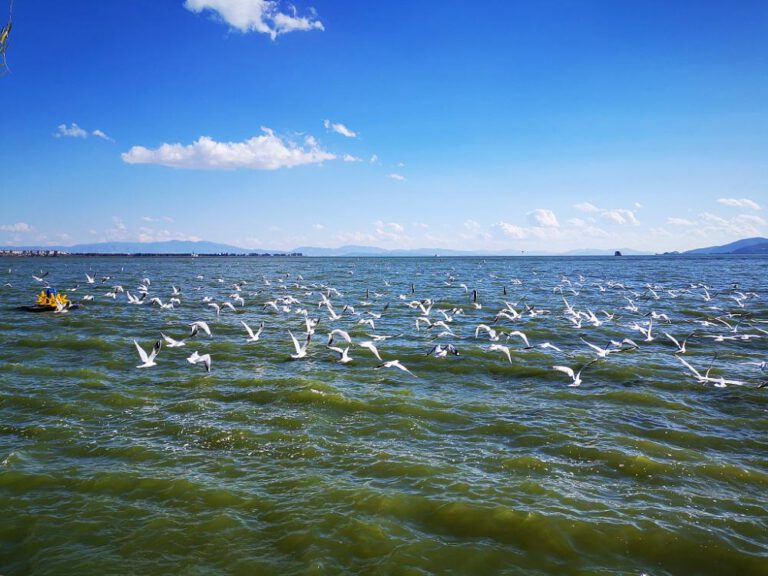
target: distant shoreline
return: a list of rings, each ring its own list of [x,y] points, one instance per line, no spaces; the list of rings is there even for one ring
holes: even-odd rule
[[[298,258],[323,259],[348,258],[392,258],[396,259],[409,258],[426,258],[443,259],[466,258],[500,259],[551,258],[588,259],[597,258],[611,260],[619,260],[639,258],[676,258],[745,257],[766,257],[765,253],[730,253],[690,254],[669,252],[665,253],[626,255],[619,256],[602,254],[529,254],[505,255],[494,254],[424,255],[376,254],[316,255],[307,255],[300,253],[252,253],[248,254],[230,253],[204,254],[180,253],[85,253],[54,251],[12,251],[2,250],[0,254],[0,258],[140,258],[249,258]]]
[[[0,257],[113,257],[136,258],[148,258],[187,257],[191,258],[234,257],[246,258],[255,257],[303,257],[303,253],[253,253],[245,254],[229,253],[207,254],[183,253],[91,253],[67,252],[55,250],[37,250],[33,251],[23,250],[14,251],[10,250],[1,250]]]

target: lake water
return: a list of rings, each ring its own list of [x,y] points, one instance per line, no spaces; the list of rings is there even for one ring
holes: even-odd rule
[[[652,258],[86,258],[0,259],[4,287],[0,287],[0,571],[4,574],[649,574],[768,575],[768,388],[758,388],[768,375],[757,363],[768,359],[768,259],[762,257]],[[70,299],[95,298],[67,314],[28,313],[17,308],[34,302],[41,267],[53,287],[71,290]],[[188,339],[184,347],[161,349],[155,367],[140,370],[134,338],[148,351],[161,333],[183,339],[195,320],[207,320],[213,333]],[[584,369],[580,387],[552,365],[579,367],[596,356],[581,338],[600,347],[630,337],[640,348],[614,353]],[[171,309],[129,304],[125,295],[105,296],[118,283],[134,295],[143,278],[150,278],[149,295],[168,303],[174,286],[181,288],[180,304]],[[336,327],[350,331],[352,362],[343,366],[325,346],[328,332]],[[301,309],[320,320],[304,360],[293,360],[289,329],[301,340],[306,327]],[[741,381],[744,385],[700,383],[676,357],[676,347],[662,332],[681,340],[691,333],[683,358],[703,375]],[[411,372],[375,368],[382,363],[358,344],[374,334],[393,337],[376,343],[383,360],[399,359]],[[245,305],[216,314],[202,299],[230,300],[239,281]],[[414,300],[434,300],[428,318],[449,327],[415,327],[421,312]],[[502,332],[498,343],[510,347],[511,364],[483,331],[474,337],[480,323]],[[435,342],[454,343],[460,354],[443,358],[426,355]],[[567,317],[566,307],[596,313],[599,323],[583,318],[580,329]],[[212,355],[212,372],[185,360],[195,350]],[[265,328],[259,341],[248,343],[242,321]],[[331,321],[327,307],[317,307],[329,287],[332,307],[342,317]],[[507,301],[522,317],[494,320]],[[290,296],[300,301],[265,309],[264,302]],[[632,324],[646,326],[655,311],[650,342]],[[533,347],[527,350],[521,340],[503,332],[524,331]],[[95,284],[86,284],[85,272],[96,276]],[[376,328],[358,322],[373,318]],[[546,341],[563,351],[540,347]]]

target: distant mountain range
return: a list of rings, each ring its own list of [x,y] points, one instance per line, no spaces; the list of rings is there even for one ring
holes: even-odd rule
[[[596,256],[613,255],[615,250],[590,249],[574,250],[561,253],[537,251],[505,250],[492,251],[484,250],[467,250],[467,251],[437,248],[399,249],[389,250],[376,247],[366,246],[349,245],[336,248],[300,247],[293,250],[307,256],[441,256],[445,257],[456,256],[519,256],[523,255],[530,256]],[[629,255],[648,255],[651,253],[627,249],[621,249],[622,254]]]
[[[348,256],[522,256],[612,256],[615,250],[589,249],[572,250],[560,253],[536,251],[505,250],[495,251],[464,251],[439,248],[405,249],[390,250],[370,246],[348,245],[335,248],[326,248],[306,246],[289,251],[258,249],[247,249],[236,246],[206,241],[172,241],[143,243],[137,242],[110,242],[64,246],[12,246],[0,247],[4,250],[56,250],[73,253],[114,254],[227,254],[243,255],[252,253],[265,254],[301,253],[305,256],[319,257]],[[681,253],[674,252],[670,254],[696,255],[717,254],[768,254],[768,238],[756,237],[737,241],[726,245],[695,249]],[[624,256],[645,255],[652,254],[621,247],[620,251]]]
[[[255,251],[229,245],[205,241],[186,241],[172,240],[161,242],[108,242],[67,246],[30,246],[2,247],[6,250],[56,250],[73,253],[102,254],[188,254],[192,253],[201,254],[248,254]],[[258,249],[258,253],[267,252]],[[284,251],[275,251],[275,253],[284,253]]]
[[[316,257],[393,256],[518,256],[522,255],[539,256],[592,256],[613,255],[614,250],[587,249],[570,251],[563,253],[512,250],[492,251],[465,251],[440,248],[406,249],[390,250],[371,246],[347,245],[336,248],[327,248],[306,246],[288,250],[247,249],[232,245],[203,241],[184,241],[172,240],[161,242],[110,242],[64,246],[10,246],[0,247],[4,250],[55,250],[72,253],[103,254],[205,254],[232,254],[241,255],[253,253],[262,254],[266,253],[273,254],[300,253],[306,256]],[[646,255],[650,253],[637,251],[630,249],[620,249],[623,255]]]
[[[726,245],[695,249],[684,252],[684,254],[702,255],[711,254],[768,254],[768,238],[758,237],[754,237],[733,242]]]

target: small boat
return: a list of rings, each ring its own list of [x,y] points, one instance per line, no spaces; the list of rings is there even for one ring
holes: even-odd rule
[[[22,310],[30,312],[48,312],[66,309],[66,310],[79,308],[79,305],[68,300],[67,295],[58,293],[57,289],[47,288],[38,294],[36,304],[18,307]]]

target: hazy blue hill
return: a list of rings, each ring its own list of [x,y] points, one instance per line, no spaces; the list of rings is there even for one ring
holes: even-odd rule
[[[335,248],[323,248],[307,246],[295,248],[295,252],[299,252],[307,256],[409,256],[413,257],[436,256],[446,257],[455,256],[518,256],[522,255],[541,256],[571,255],[576,256],[610,256],[614,255],[614,250],[589,249],[575,250],[564,253],[552,253],[536,251],[505,250],[491,251],[465,250],[467,251],[437,248],[396,249],[390,250],[369,246],[360,246],[351,245]],[[625,255],[647,255],[650,253],[629,249],[619,249]]]
[[[764,241],[764,242],[753,244],[736,249],[731,253],[736,254],[768,254],[768,241]]]
[[[389,252],[385,249],[369,246],[348,245],[335,248],[326,248],[305,246],[296,248],[293,252],[301,253],[306,256],[376,256],[385,255]]]
[[[43,250],[56,250],[75,253],[114,254],[187,254],[191,253],[204,254],[236,254],[263,253],[278,254],[287,253],[282,250],[248,249],[236,246],[207,241],[189,241],[171,240],[163,242],[107,242],[66,246],[7,246],[0,249]],[[464,250],[455,250],[439,248],[398,249],[390,250],[373,246],[347,245],[334,248],[304,246],[288,251],[314,257],[359,256],[486,256],[613,256],[615,250],[595,249],[576,249],[565,252],[522,251],[513,249],[492,251]],[[721,246],[704,247],[681,253],[687,255],[726,254],[768,254],[768,238],[756,237],[737,241]],[[617,249],[625,256],[649,255],[651,253],[625,248]]]
[[[146,243],[132,242],[113,242],[75,245],[70,247],[61,247],[61,249],[69,252],[88,253],[101,253],[105,254],[124,253],[165,254],[187,253],[208,254],[228,253],[237,254],[246,254],[253,251],[234,246],[204,241],[186,241],[170,240],[172,241]]]
[[[768,244],[768,239],[761,237],[755,237],[753,238],[743,239],[725,245],[708,247],[691,250],[684,252],[684,254],[753,254],[766,253],[766,249],[765,245]]]
[[[578,250],[572,250],[561,254],[563,255],[578,256],[613,256],[615,251],[616,250],[588,249],[580,249]],[[635,250],[628,248],[619,248],[618,251],[624,256],[634,256],[649,255],[652,253]]]

